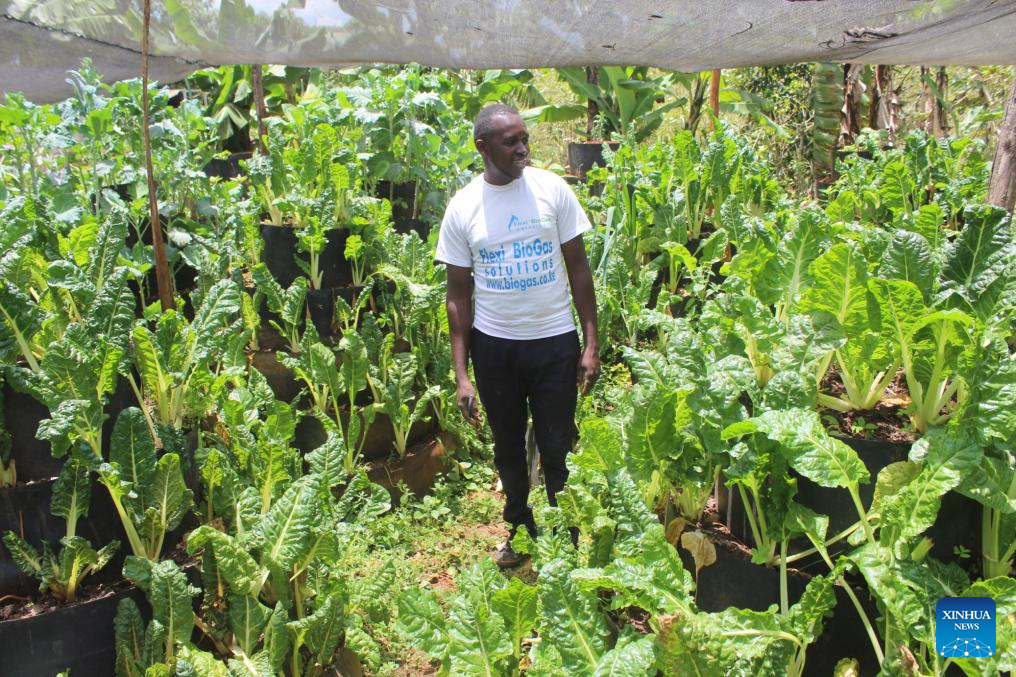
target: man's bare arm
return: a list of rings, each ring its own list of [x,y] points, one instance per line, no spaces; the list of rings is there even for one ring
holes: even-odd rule
[[[598,330],[594,287],[582,237],[576,237],[561,244],[561,250],[566,266],[573,300],[578,314],[582,332],[584,349],[578,363],[578,383],[583,395],[588,394],[600,374],[600,366],[598,340]]]
[[[468,372],[469,338],[472,325],[472,295],[473,281],[471,268],[447,264],[447,286],[446,305],[449,323],[453,364],[457,386],[457,404],[467,421],[476,418],[475,391]]]

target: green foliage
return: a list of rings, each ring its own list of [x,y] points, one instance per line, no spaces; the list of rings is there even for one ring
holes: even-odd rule
[[[122,522],[134,555],[154,561],[160,558],[167,533],[177,527],[191,506],[194,494],[185,484],[179,455],[171,451],[158,456],[142,412],[132,407],[123,411],[117,419],[112,435],[109,461],[98,466],[100,481],[108,490]]]

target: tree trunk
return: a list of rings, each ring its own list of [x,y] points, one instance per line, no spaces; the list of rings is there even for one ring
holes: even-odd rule
[[[921,67],[921,73],[926,116],[924,128],[926,132],[940,138],[947,136],[949,132],[948,115],[946,108],[947,87],[948,83],[945,67],[940,67],[937,71],[933,81],[931,77],[930,70],[926,67]]]
[[[700,120],[703,107],[705,103],[706,87],[705,81],[700,75],[695,81],[689,106],[689,112],[684,125],[685,130],[691,131],[693,135],[695,134]]]
[[[1002,207],[1011,212],[1016,200],[1016,82],[1015,80],[1009,95],[1004,120],[1000,130],[990,178],[988,202],[993,205]]]
[[[888,140],[890,144],[894,144],[898,120],[899,103],[897,94],[893,84],[893,73],[891,65],[878,65],[875,69],[875,73],[868,114],[868,126],[873,129],[886,129],[888,133]]]
[[[847,144],[851,143],[865,125],[864,118],[862,114],[862,101],[867,91],[864,74],[866,66],[862,64],[851,64],[847,69],[845,77],[843,115],[841,130],[841,139],[846,139]]]
[[[267,150],[265,144],[265,140],[267,133],[265,118],[267,117],[263,83],[263,66],[260,64],[251,64],[251,74],[253,93],[255,102],[257,121],[257,140],[256,147],[261,155],[267,155]]]
[[[593,140],[593,135],[596,123],[596,118],[598,114],[598,107],[593,99],[589,99],[587,103],[587,115],[586,136],[587,140]],[[592,67],[586,67],[587,82],[592,85],[598,86],[598,69],[594,66]]]

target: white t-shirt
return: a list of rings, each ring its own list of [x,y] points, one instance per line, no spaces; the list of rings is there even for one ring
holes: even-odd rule
[[[442,263],[472,268],[475,283],[473,325],[477,330],[495,337],[514,339],[535,339],[559,335],[575,329],[571,308],[567,275],[559,244],[579,236],[592,226],[567,183],[557,175],[541,169],[526,167],[521,178],[503,186],[490,185],[480,175],[457,193],[448,204],[440,229],[435,258]]]

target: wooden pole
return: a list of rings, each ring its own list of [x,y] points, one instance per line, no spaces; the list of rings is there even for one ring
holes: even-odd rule
[[[1016,201],[1016,78],[1009,95],[1004,118],[999,134],[990,177],[988,202],[993,205],[1001,207],[1011,212]]]
[[[149,79],[149,42],[151,11],[151,0],[144,0],[144,21],[142,41],[142,71],[143,89],[142,104],[143,126],[143,140],[145,155],[150,217],[154,249],[157,286],[163,311],[175,308],[175,306],[158,207],[152,160],[150,132],[148,83]]]
[[[589,141],[593,140],[593,134],[598,113],[598,108],[596,102],[592,99],[588,99],[587,108],[586,139]],[[598,87],[598,71],[596,66],[586,67],[586,72],[587,82],[595,87]]]
[[[710,104],[714,116],[718,118],[719,114],[719,95],[720,85],[721,69],[713,69],[711,73],[710,96]]]
[[[265,145],[265,138],[267,133],[265,121],[266,115],[266,108],[263,85],[262,72],[263,68],[261,64],[251,64],[251,70],[253,94],[256,106],[257,124],[257,142],[256,146],[260,154],[267,155],[267,151]]]

